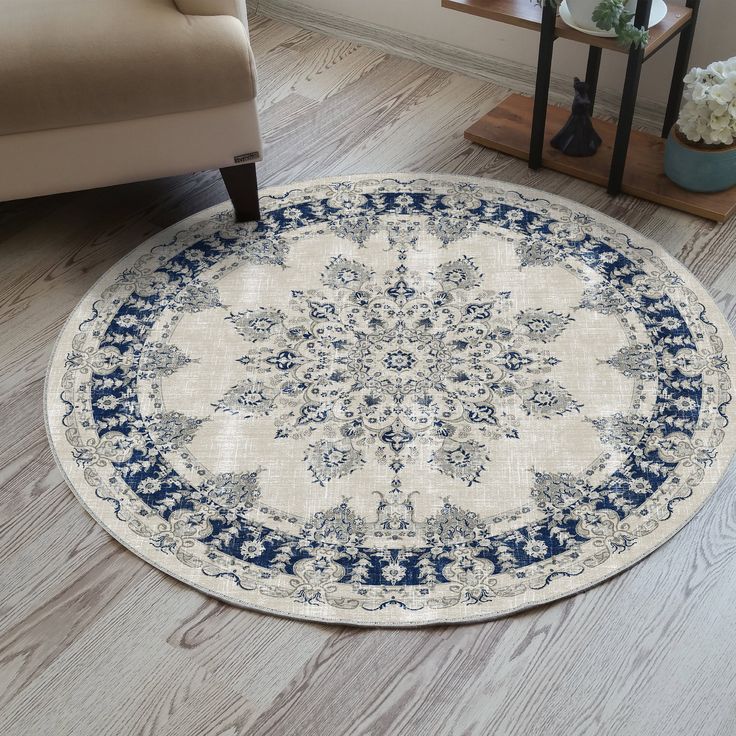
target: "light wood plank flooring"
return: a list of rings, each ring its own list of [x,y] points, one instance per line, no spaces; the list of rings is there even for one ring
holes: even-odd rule
[[[176,178],[0,205],[0,733],[9,736],[247,735],[463,736],[732,736],[736,730],[736,474],[733,467],[706,508],[673,540],[632,570],[584,594],[496,622],[455,628],[371,631],[300,623],[228,607],[172,580],[121,548],[82,511],[55,468],[45,435],[42,411],[43,378],[52,343],[68,313],[97,278],[130,249],[162,228],[226,197],[217,171]],[[499,178],[563,195],[600,209],[658,240],[701,279],[736,326],[736,221],[719,226],[627,197],[611,200],[602,190],[551,172],[530,172],[523,163],[463,141],[462,129],[507,94],[502,88],[258,17],[251,28],[260,74],[260,103],[268,153],[258,172],[263,186],[319,176],[386,171],[440,171]]]

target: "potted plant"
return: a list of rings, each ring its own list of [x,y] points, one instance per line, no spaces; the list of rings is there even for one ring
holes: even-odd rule
[[[665,147],[665,173],[674,182],[687,190],[699,192],[710,192],[721,191],[736,185],[736,56],[724,61],[714,62],[706,68],[693,68],[685,77],[684,103],[676,124],[671,131]]]
[[[622,45],[627,46],[633,45],[637,47],[645,45],[649,39],[648,30],[637,28],[633,23],[634,15],[636,10],[637,0],[566,0],[566,4],[577,26],[592,31],[600,30],[605,31],[614,31],[617,38]],[[547,4],[555,8],[561,4],[563,0],[537,0],[538,4]]]

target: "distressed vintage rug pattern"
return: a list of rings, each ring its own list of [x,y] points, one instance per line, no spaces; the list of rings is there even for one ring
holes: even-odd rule
[[[681,529],[713,491],[736,446],[731,391],[736,348],[732,333],[703,287],[663,249],[609,218],[554,196],[494,181],[435,175],[386,175],[320,181],[264,191],[262,223],[235,225],[227,204],[202,212],[147,241],[101,279],[70,317],[56,346],[47,381],[47,427],[58,462],[83,505],[114,537],[145,560],[191,586],[238,605],[302,619],[383,627],[490,619],[586,589],[637,562]]]

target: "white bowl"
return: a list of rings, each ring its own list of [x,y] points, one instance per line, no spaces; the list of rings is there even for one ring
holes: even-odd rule
[[[601,0],[563,0],[560,6],[560,16],[565,23],[574,29],[590,35],[602,37],[616,37],[616,31],[606,31],[599,29],[593,20],[591,15]],[[648,27],[655,26],[663,20],[667,13],[667,6],[664,0],[653,0]],[[635,13],[636,8],[636,0],[628,0],[626,7],[627,12]]]

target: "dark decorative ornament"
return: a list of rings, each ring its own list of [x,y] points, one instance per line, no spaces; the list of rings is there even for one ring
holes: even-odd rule
[[[585,157],[594,155],[603,141],[593,127],[590,113],[591,103],[587,84],[576,77],[574,83],[575,95],[572,106],[572,114],[564,126],[551,140],[551,145],[566,155],[577,157]]]

